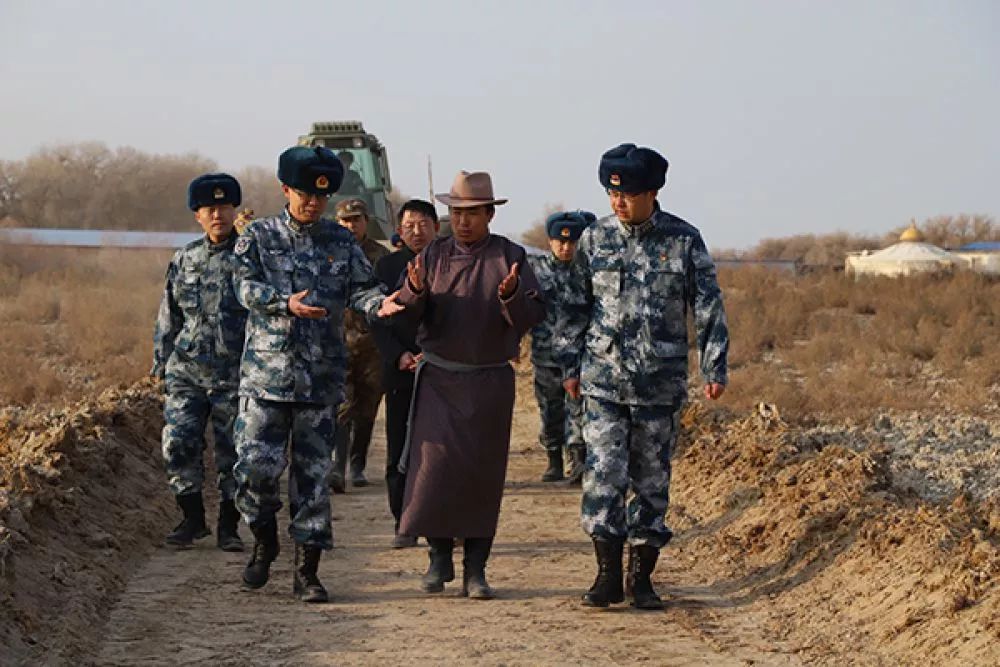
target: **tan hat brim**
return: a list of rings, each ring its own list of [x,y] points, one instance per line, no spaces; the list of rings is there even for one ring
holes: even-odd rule
[[[507,203],[509,199],[471,199],[455,198],[446,193],[436,194],[435,197],[440,203],[453,208],[470,208],[487,205],[501,205]]]

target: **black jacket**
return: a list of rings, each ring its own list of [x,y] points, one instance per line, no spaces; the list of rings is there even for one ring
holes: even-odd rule
[[[412,318],[405,317],[405,313],[401,313],[372,328],[372,333],[382,358],[383,367],[382,374],[383,386],[386,391],[413,387],[414,372],[397,370],[399,357],[406,351],[416,354],[421,351],[415,342],[419,323]],[[380,259],[375,266],[375,272],[380,281],[389,287],[390,293],[400,288],[405,280],[407,263],[416,256],[408,247],[404,247]]]

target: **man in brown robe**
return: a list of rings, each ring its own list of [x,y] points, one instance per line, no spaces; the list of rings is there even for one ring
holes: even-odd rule
[[[496,532],[508,457],[515,390],[514,373],[509,362],[517,353],[522,335],[545,318],[545,305],[538,282],[526,260],[525,249],[503,237],[490,234],[488,226],[503,199],[495,199],[489,174],[460,172],[449,193],[436,198],[449,207],[453,236],[435,240],[407,266],[407,281],[396,298],[406,308],[405,315],[419,320],[417,343],[424,355],[418,369],[410,418],[407,453],[400,464],[407,467],[400,533],[425,536],[430,546],[430,566],[421,583],[425,592],[441,592],[454,575],[452,556],[454,538],[463,538],[463,595],[479,600],[495,597],[485,578],[485,568]]]

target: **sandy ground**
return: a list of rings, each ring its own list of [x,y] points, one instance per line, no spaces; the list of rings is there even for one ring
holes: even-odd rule
[[[685,586],[684,568],[666,558],[656,577],[662,591],[677,598],[666,612],[639,612],[623,607],[606,612],[581,607],[578,596],[593,579],[594,565],[590,542],[577,525],[579,490],[537,481],[545,456],[531,440],[535,425],[530,414],[519,414],[499,530],[488,574],[500,597],[493,601],[470,601],[459,596],[460,585],[450,584],[443,595],[431,596],[418,591],[419,576],[427,566],[426,546],[404,550],[388,549],[393,532],[382,480],[374,479],[383,466],[384,439],[375,440],[369,470],[374,485],[333,498],[336,548],[321,563],[321,577],[333,597],[329,605],[305,605],[291,598],[291,545],[286,539],[268,585],[259,592],[242,592],[237,585],[245,556],[222,553],[207,539],[188,552],[159,549],[133,577],[111,613],[95,663],[103,665],[290,665],[391,664],[414,660],[442,663],[505,665],[641,663],[675,665],[797,664],[764,639],[753,616],[739,613],[727,599],[707,587]]]
[[[161,547],[163,537],[179,518],[164,481],[159,449],[162,402],[148,380],[54,412],[11,412],[0,416],[0,665],[273,665],[382,664],[416,659],[435,664],[538,665],[553,664],[762,665],[997,665],[1000,657],[1000,498],[989,492],[990,477],[975,472],[997,455],[996,423],[958,428],[972,439],[938,438],[945,424],[908,423],[902,415],[869,427],[829,424],[820,429],[786,425],[771,405],[740,415],[694,403],[683,417],[683,434],[675,455],[669,523],[677,535],[663,554],[653,580],[669,604],[663,612],[639,612],[623,606],[607,611],[582,608],[578,598],[594,578],[595,566],[589,541],[578,527],[579,490],[537,481],[546,462],[536,440],[537,421],[528,372],[521,368],[507,485],[497,541],[487,572],[500,597],[490,602],[461,599],[454,583],[439,597],[419,592],[419,578],[427,565],[426,548],[390,550],[391,526],[381,475],[384,440],[377,436],[368,473],[374,485],[333,498],[336,548],[321,561],[321,577],[334,598],[328,605],[304,605],[291,597],[291,545],[286,542],[265,589],[244,593],[238,586],[246,554],[223,554],[209,538],[186,552]],[[943,481],[974,480],[964,493],[942,497]],[[217,504],[210,492],[207,505],[213,520]]]

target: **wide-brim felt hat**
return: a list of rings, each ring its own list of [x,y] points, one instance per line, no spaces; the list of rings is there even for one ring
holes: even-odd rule
[[[449,192],[435,195],[436,199],[444,205],[454,208],[468,208],[486,205],[503,205],[508,199],[495,197],[491,177],[487,172],[471,172],[461,171],[455,178]]]

